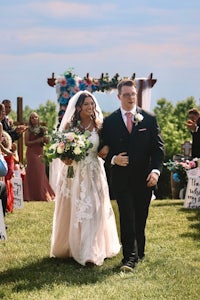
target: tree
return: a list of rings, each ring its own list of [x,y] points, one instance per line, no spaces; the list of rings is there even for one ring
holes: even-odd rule
[[[179,101],[175,106],[170,102],[163,98],[157,101],[157,105],[154,109],[154,113],[156,114],[159,125],[161,129],[162,136],[164,140],[165,146],[165,161],[168,161],[169,159],[173,159],[173,156],[179,154],[183,154],[182,152],[181,145],[187,140],[191,140],[191,135],[187,128],[185,122],[186,124],[188,110],[194,107],[198,107],[193,97],[189,97],[184,101]],[[164,168],[159,181],[158,190],[158,197],[162,199],[163,198],[169,197],[171,188],[170,185],[170,172]]]
[[[190,132],[188,130],[185,123],[186,123],[188,110],[194,107],[197,107],[196,103],[193,97],[189,97],[184,101],[179,101],[175,106],[170,102],[163,98],[157,101],[157,105],[154,109],[154,113],[156,114],[158,122],[160,126],[162,134],[165,144],[165,160],[172,159],[174,155],[182,153],[181,146],[186,140],[190,140],[191,138]]]
[[[57,115],[56,106],[55,102],[48,100],[46,103],[46,105],[42,105],[42,103],[36,111],[38,114],[40,118],[40,120],[46,123],[46,127],[48,128],[48,133],[51,134],[56,128]]]

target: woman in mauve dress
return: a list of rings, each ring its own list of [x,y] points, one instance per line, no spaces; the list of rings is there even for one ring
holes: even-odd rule
[[[25,144],[27,148],[26,151],[26,158],[27,162],[26,173],[24,181],[24,201],[49,201],[53,200],[55,196],[54,192],[49,183],[46,173],[45,165],[40,158],[43,156],[43,148],[44,144],[48,142],[48,138],[46,135],[46,131],[44,127],[40,126],[39,118],[37,112],[31,112],[29,119],[29,124],[28,128],[25,133]]]

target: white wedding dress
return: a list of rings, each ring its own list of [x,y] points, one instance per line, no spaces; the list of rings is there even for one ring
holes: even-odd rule
[[[79,263],[85,265],[88,261],[98,265],[102,265],[105,258],[112,257],[118,254],[120,250],[120,245],[116,225],[114,213],[111,205],[105,172],[102,159],[97,156],[97,150],[99,143],[99,137],[94,129],[90,137],[93,146],[89,151],[89,155],[83,160],[73,165],[75,174],[74,178],[67,178],[67,174],[68,166],[61,162],[62,166],[60,171],[56,193],[54,217],[53,222],[53,229],[51,241],[51,249],[50,256],[55,257],[64,258],[71,257]]]

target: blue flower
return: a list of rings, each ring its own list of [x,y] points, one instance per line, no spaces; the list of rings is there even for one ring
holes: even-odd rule
[[[180,179],[178,173],[174,173],[173,176],[173,180],[178,183],[180,182]]]
[[[70,87],[74,87],[76,84],[76,82],[74,78],[72,77],[68,78],[67,79],[67,83]]]
[[[62,96],[60,96],[58,100],[61,106],[62,105],[68,105],[69,99],[65,98]]]
[[[79,83],[79,86],[80,90],[86,90],[86,85],[83,81]]]

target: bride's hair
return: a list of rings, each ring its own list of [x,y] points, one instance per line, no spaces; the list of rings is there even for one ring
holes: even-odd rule
[[[72,98],[70,98],[68,105],[61,122],[59,129],[59,131],[62,131],[66,129],[70,126],[77,126],[78,122],[79,120],[80,122],[80,116],[78,111],[84,102],[85,98],[90,96],[93,100],[95,104],[94,114],[93,116],[94,124],[97,129],[101,128],[101,126],[103,122],[103,115],[100,107],[94,95],[89,92],[90,91],[84,90],[86,91],[80,91],[75,94]]]
[[[90,93],[85,92],[81,94],[80,95],[75,105],[75,111],[73,116],[72,117],[71,123],[72,127],[73,127],[77,126],[79,121],[80,121],[80,116],[81,108],[85,100],[85,98],[89,97],[93,100],[95,107],[94,113],[91,115],[91,119],[94,121],[94,125],[96,129],[100,129],[101,125],[100,122],[97,121],[96,114],[98,117],[99,112],[96,109],[96,104],[93,98]]]

